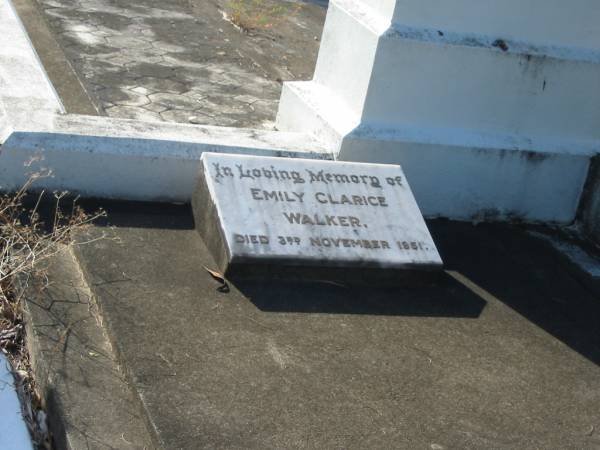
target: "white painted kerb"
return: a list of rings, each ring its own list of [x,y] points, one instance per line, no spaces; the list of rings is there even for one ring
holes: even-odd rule
[[[11,126],[20,122],[28,122],[32,113],[42,113],[37,116],[41,118],[43,113],[47,118],[53,114],[64,113],[64,108],[46,73],[10,0],[0,0],[0,144],[9,131]]]
[[[197,180],[200,157],[204,151],[323,159],[330,157],[321,144],[310,136],[301,134],[220,127],[159,123],[101,117],[68,115],[53,117],[45,127],[37,125],[13,131],[4,143],[0,153],[0,189],[5,190],[17,190],[32,174],[52,171],[51,176],[40,179],[33,185],[33,189],[64,190],[90,197],[151,201],[189,202]]]
[[[13,450],[33,450],[30,435],[22,415],[20,402],[15,389],[15,385],[10,366],[4,355],[0,354],[0,449]]]

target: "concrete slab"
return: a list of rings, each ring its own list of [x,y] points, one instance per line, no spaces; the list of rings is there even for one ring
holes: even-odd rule
[[[600,447],[598,397],[600,393],[600,301],[562,269],[545,245],[517,228],[437,222],[428,223],[449,271],[446,281],[437,287],[419,290],[371,288],[350,290],[336,283],[288,284],[270,281],[232,285],[226,294],[202,267],[215,265],[194,227],[189,209],[116,204],[108,207],[112,229],[98,226],[88,231],[90,237],[109,231],[119,240],[103,240],[79,248],[78,257],[96,296],[115,348],[140,398],[160,443],[166,448],[588,448]]]
[[[99,106],[111,117],[188,123],[194,117],[195,123],[225,126],[272,127],[275,116],[282,80],[306,79],[312,76],[326,10],[324,2],[279,2],[275,0],[261,1],[259,6],[262,16],[257,16],[248,3],[240,3],[237,8],[246,22],[261,20],[261,29],[244,32],[227,19],[236,3],[227,0],[176,2],[165,3],[152,0],[119,1],[95,0],[38,0],[38,4],[58,41],[84,84]],[[139,95],[140,88],[148,91]],[[156,112],[156,103],[162,108]]]
[[[25,284],[27,340],[37,384],[45,399],[48,410],[49,424],[56,448],[67,450],[91,449],[106,450],[110,449],[139,450],[156,448],[146,427],[144,420],[145,415],[126,381],[122,370],[116,362],[113,350],[106,335],[92,295],[83,278],[72,252],[66,249],[55,256],[49,263],[45,278],[41,276],[31,279]]]

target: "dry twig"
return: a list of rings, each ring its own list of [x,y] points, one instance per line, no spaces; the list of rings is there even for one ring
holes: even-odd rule
[[[30,189],[35,180],[44,175],[37,174],[31,177],[27,183],[15,194],[0,196],[0,351],[10,359],[14,368],[17,390],[21,397],[24,416],[30,429],[35,445],[41,449],[49,448],[50,444],[46,424],[43,401],[37,390],[32,374],[30,362],[25,345],[25,327],[23,321],[22,300],[16,285],[17,277],[24,279],[33,275],[42,275],[40,263],[47,260],[65,248],[78,243],[73,239],[73,231],[81,229],[96,219],[105,215],[103,211],[89,214],[79,207],[75,198],[67,213],[63,207],[67,193],[54,193],[53,198],[51,219],[45,222],[41,218],[40,209],[43,201],[48,194],[42,192],[37,198],[33,207],[26,206]]]

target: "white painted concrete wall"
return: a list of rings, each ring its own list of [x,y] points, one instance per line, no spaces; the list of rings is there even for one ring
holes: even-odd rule
[[[506,39],[526,42],[536,46],[572,47],[581,50],[590,50],[596,52],[599,44],[598,37],[600,33],[600,3],[595,0],[490,0],[397,0],[392,20],[397,23],[416,28],[447,31],[464,34],[491,35]]]
[[[400,139],[380,141],[375,150],[372,139],[357,130],[344,144],[344,160],[354,161],[363,158],[365,153],[372,159],[384,163],[398,163],[402,166],[423,214],[428,217],[447,217],[473,221],[521,220],[533,222],[569,223],[575,216],[581,191],[581,182],[586,178],[589,162],[589,156],[546,152],[527,152],[519,150],[489,148],[485,146],[466,146],[462,143],[458,145]]]
[[[407,38],[402,33],[388,34],[380,41],[377,53],[378,62],[372,69],[367,98],[362,111],[362,122],[387,127],[401,124],[426,127],[443,127],[516,134],[533,138],[553,136],[559,138],[600,139],[600,61],[564,59],[500,50],[485,44],[470,46],[452,44],[448,40],[428,39],[423,36]]]
[[[439,0],[403,0],[368,2],[364,0],[331,0],[314,80],[284,84],[277,121],[279,130],[310,132],[333,148],[339,159],[402,164],[425,215],[465,219],[481,216],[567,223],[574,219],[591,158],[600,148],[600,20],[600,4],[589,0],[570,2],[533,0],[525,5],[516,0],[459,0],[453,3]]]

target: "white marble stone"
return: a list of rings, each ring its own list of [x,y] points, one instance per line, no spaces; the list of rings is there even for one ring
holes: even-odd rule
[[[366,267],[399,269],[404,268],[441,268],[442,262],[400,166],[251,156],[204,153],[201,158],[202,174],[200,182],[207,185],[199,187],[198,196],[207,195],[210,199],[195,199],[193,206],[210,205],[218,216],[221,238],[225,240],[230,264],[257,262],[303,266]]]

